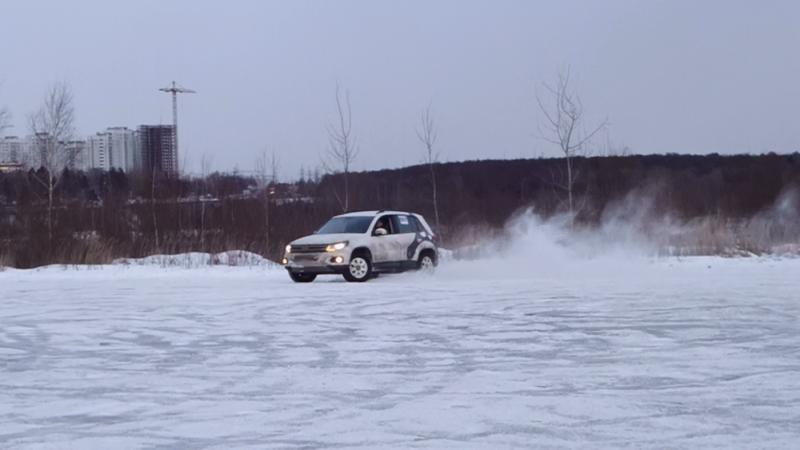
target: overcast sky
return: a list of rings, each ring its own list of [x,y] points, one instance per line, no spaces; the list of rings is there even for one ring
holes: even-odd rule
[[[609,118],[608,136],[598,138],[597,147],[626,145],[638,153],[689,152],[696,153],[787,152],[800,150],[800,1],[466,1],[462,0],[380,1],[54,1],[4,0],[0,6],[0,104],[12,109],[14,126],[8,134],[26,134],[25,118],[40,102],[46,87],[58,79],[71,83],[75,95],[78,132],[87,135],[108,127],[172,122],[169,96],[156,90],[174,80],[199,92],[180,98],[180,143],[191,167],[197,169],[202,154],[210,156],[216,169],[250,171],[257,156],[266,150],[278,153],[284,177],[296,177],[301,166],[314,167],[327,147],[326,124],[335,118],[334,91],[337,82],[350,91],[354,127],[361,151],[356,170],[410,165],[422,161],[422,150],[414,132],[421,110],[430,103],[438,123],[442,160],[555,156],[557,150],[537,137],[540,118],[535,101],[537,86],[554,79],[560,69],[569,66],[590,122]]]

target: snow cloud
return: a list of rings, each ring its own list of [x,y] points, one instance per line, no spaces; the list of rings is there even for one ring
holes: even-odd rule
[[[442,272],[454,276],[484,276],[513,277],[540,274],[586,276],[590,275],[607,276],[614,274],[632,275],[664,257],[700,256],[704,255],[751,256],[760,254],[793,255],[800,253],[800,193],[793,189],[780,194],[772,206],[748,218],[738,219],[710,216],[685,220],[656,211],[649,195],[633,194],[605,209],[599,224],[591,226],[573,224],[570,216],[566,214],[543,218],[528,208],[513,216],[499,233],[490,233],[486,230],[469,230],[459,241],[473,242],[468,245],[457,245],[451,256],[452,262],[443,264]]]

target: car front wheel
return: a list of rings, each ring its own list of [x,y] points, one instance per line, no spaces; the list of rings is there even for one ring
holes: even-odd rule
[[[363,282],[369,280],[372,274],[372,266],[370,258],[364,254],[360,254],[352,257],[346,270],[343,275],[346,280],[350,282]]]

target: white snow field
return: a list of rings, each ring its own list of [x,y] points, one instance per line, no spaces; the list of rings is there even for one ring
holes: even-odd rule
[[[800,436],[800,260],[756,258],[649,259],[632,257],[576,262],[553,257],[528,262],[502,259],[444,263],[433,277],[417,273],[382,277],[364,284],[345,283],[339,278],[321,278],[313,284],[293,284],[283,270],[269,267],[182,268],[151,266],[115,266],[0,272],[0,448],[454,448],[576,447],[585,448],[798,448]]]

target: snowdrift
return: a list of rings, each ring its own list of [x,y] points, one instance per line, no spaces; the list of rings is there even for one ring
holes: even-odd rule
[[[141,258],[124,258],[114,260],[112,264],[117,265],[152,266],[194,268],[208,266],[255,266],[278,267],[277,264],[257,254],[241,250],[233,250],[214,254],[195,252],[170,255],[153,255]]]

